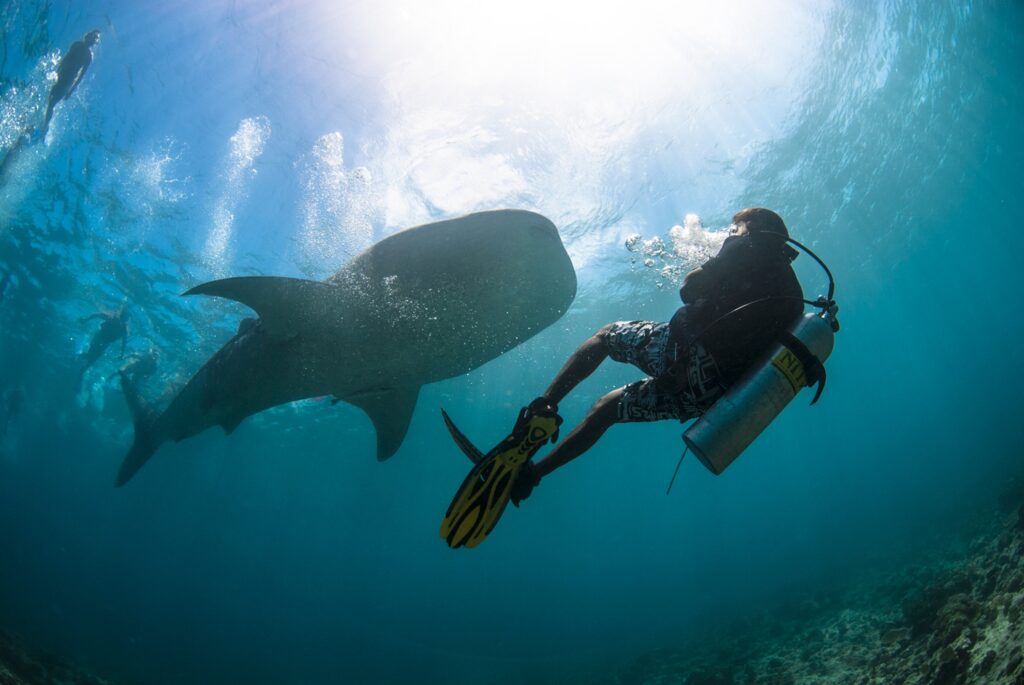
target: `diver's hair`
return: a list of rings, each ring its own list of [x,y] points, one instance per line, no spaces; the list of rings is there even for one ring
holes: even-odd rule
[[[768,232],[780,234],[789,238],[789,232],[783,220],[778,214],[771,210],[764,208],[748,208],[740,211],[732,219],[733,223],[747,222],[750,232]]]
[[[90,46],[96,43],[99,39],[101,34],[99,30],[93,30],[85,34],[83,38],[83,42]]]

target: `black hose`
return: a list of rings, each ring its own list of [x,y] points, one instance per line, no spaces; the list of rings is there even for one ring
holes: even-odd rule
[[[784,234],[770,231],[763,231],[759,233],[774,235],[787,242],[795,245],[805,252],[819,264],[825,272],[829,282],[828,294],[826,299],[810,300],[789,296],[769,296],[746,303],[737,307],[718,318],[706,327],[689,342],[690,350],[710,330],[722,321],[734,315],[748,307],[762,303],[781,300],[794,301],[799,301],[805,304],[820,308],[824,311],[828,311],[834,304],[835,280],[829,268],[812,250],[802,243]]]
[[[675,481],[681,465],[683,460],[686,455],[688,451],[689,447],[687,446],[681,456],[676,466],[666,492],[666,495],[669,495]]]
[[[784,234],[768,231],[763,231],[760,233],[775,235],[790,243],[794,244],[805,252],[815,260],[820,265],[827,275],[829,282],[829,287],[827,299],[830,301],[834,300],[835,280],[830,270],[827,266],[812,250],[802,243]]]

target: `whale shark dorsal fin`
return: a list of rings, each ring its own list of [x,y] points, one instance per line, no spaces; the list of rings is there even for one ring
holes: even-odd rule
[[[337,286],[321,282],[285,277],[256,276],[252,277],[234,277],[206,282],[188,290],[183,295],[208,295],[234,300],[254,309],[270,331],[284,335],[292,334],[305,321],[310,320],[328,308],[330,301],[337,295]]]
[[[380,389],[362,392],[352,395],[339,395],[342,400],[360,407],[369,417],[374,425],[377,436],[377,460],[383,461],[389,458],[397,451],[405,436],[417,401],[419,386]]]

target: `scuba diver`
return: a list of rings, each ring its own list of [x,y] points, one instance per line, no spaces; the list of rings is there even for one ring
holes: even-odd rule
[[[730,232],[717,256],[687,274],[679,293],[683,303],[669,322],[621,321],[605,325],[575,351],[544,393],[530,404],[534,411],[545,408],[557,413],[557,404],[580,382],[589,376],[606,357],[639,367],[648,377],[607,393],[592,406],[583,421],[544,459],[526,467],[511,495],[514,505],[526,498],[543,477],[584,453],[615,423],[666,420],[687,421],[706,411],[775,340],[800,317],[803,310],[803,291],[790,264],[799,254],[781,238],[790,236],[782,218],[771,210],[752,207],[734,215]],[[696,335],[721,317],[744,304],[768,297],[773,298],[760,307],[740,312],[697,339]]]
[[[38,134],[40,138],[46,135],[56,105],[72,95],[91,63],[93,57],[91,49],[100,39],[100,33],[97,29],[85,34],[82,39],[73,43],[61,60],[57,68],[58,79],[50,91],[43,124]]]
[[[486,455],[479,452],[441,410],[451,435],[475,465],[458,491],[442,523],[441,536],[453,547],[478,545],[493,528],[509,500],[517,507],[547,475],[588,451],[615,423],[701,419],[683,434],[685,442],[716,475],[753,440],[802,386],[825,383],[822,361],[831,351],[832,335],[838,328],[832,282],[828,298],[807,301],[791,264],[798,254],[788,243],[800,246],[828,271],[815,255],[791,238],[782,217],[767,208],[747,208],[734,215],[729,233],[717,255],[686,275],[680,293],[683,304],[669,321],[619,321],[603,326],[574,352],[542,395],[521,410],[513,432]],[[561,421],[557,404],[608,357],[638,367],[647,377],[616,389],[597,400],[580,423],[551,452],[535,463],[530,460],[545,443],[557,441]],[[788,396],[776,401],[769,410],[715,406],[734,384],[745,391],[750,382],[737,382],[779,344],[786,346],[767,363],[778,366]],[[690,433],[714,411],[733,414],[719,422],[711,439]],[[827,328],[826,344],[806,343],[799,338],[805,324]],[[806,303],[823,308],[821,316],[802,314]],[[714,440],[732,445],[704,445]]]
[[[118,309],[112,312],[108,311],[102,311],[79,319],[80,323],[84,323],[94,319],[101,319],[100,327],[91,339],[88,349],[81,355],[86,362],[79,373],[76,383],[76,392],[80,389],[82,381],[86,372],[102,355],[109,346],[120,338],[121,342],[121,358],[124,357],[128,334],[128,310],[126,304],[122,304]]]

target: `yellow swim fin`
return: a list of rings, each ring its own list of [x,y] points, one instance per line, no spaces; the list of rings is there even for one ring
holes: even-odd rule
[[[442,414],[450,432],[462,451],[473,461],[474,465],[457,492],[442,522],[440,533],[450,547],[474,547],[482,542],[498,522],[509,501],[511,491],[523,465],[534,456],[541,446],[556,437],[562,419],[553,411],[542,411],[531,412],[523,407],[511,434],[483,456],[458,429],[442,409]]]

